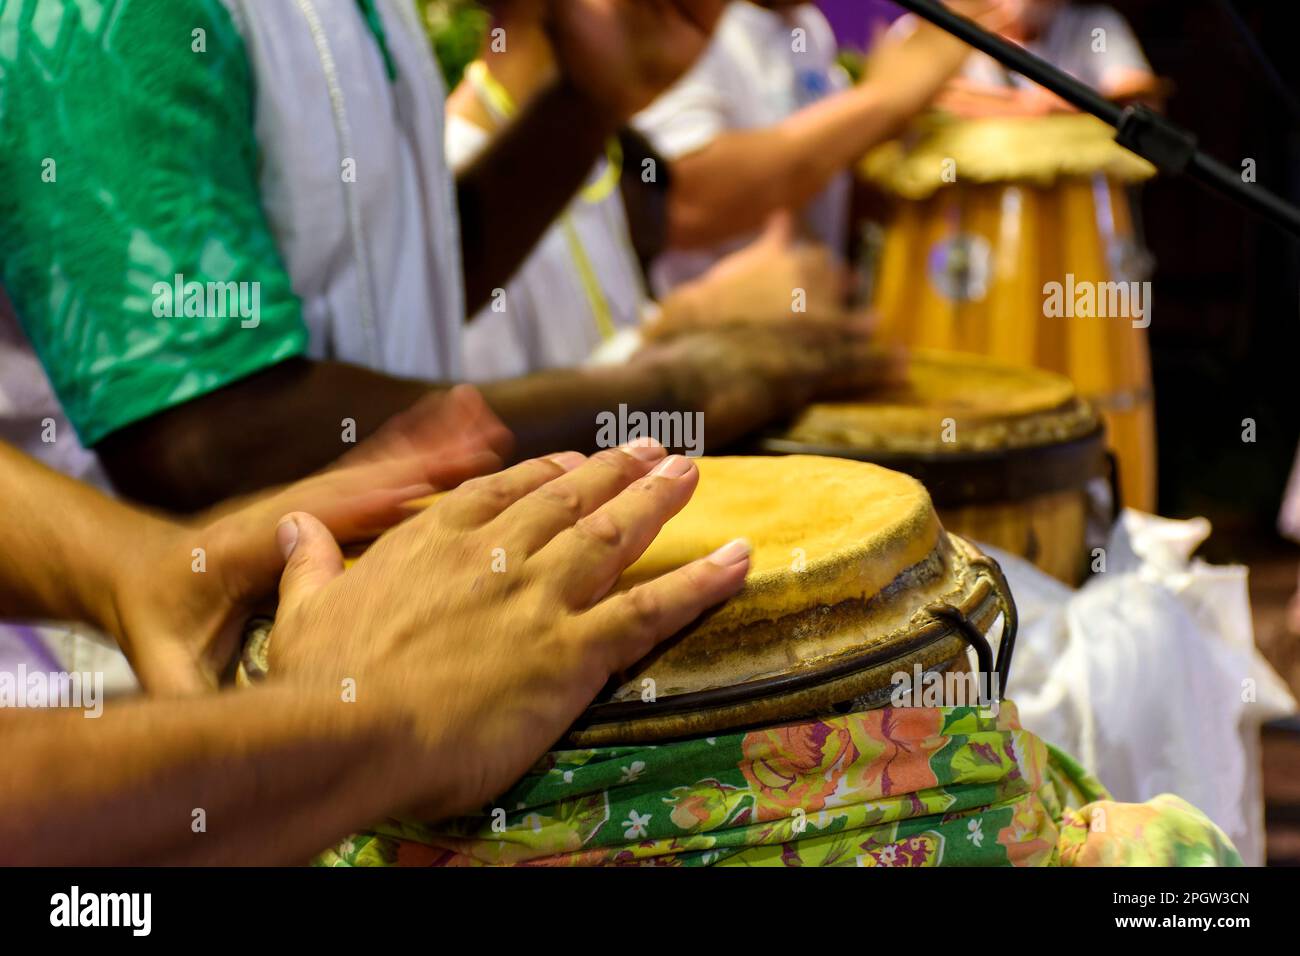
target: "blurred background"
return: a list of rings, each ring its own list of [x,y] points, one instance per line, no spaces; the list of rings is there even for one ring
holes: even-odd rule
[[[1208,547],[1214,560],[1247,560],[1282,550],[1295,554],[1276,534],[1275,519],[1300,432],[1295,371],[1300,339],[1300,245],[1186,182],[1158,179],[1144,188],[1141,209],[1147,241],[1156,259],[1151,337],[1159,434],[1160,512],[1172,516],[1207,515],[1217,529]],[[1295,29],[1294,6],[1263,0],[1117,0],[1111,4],[1129,19],[1157,73],[1172,84],[1167,114],[1197,134],[1204,149],[1233,167],[1249,156],[1257,161],[1259,182],[1295,201],[1300,198],[1300,118],[1290,111],[1251,56],[1229,10],[1235,10],[1292,92],[1300,90],[1300,70],[1290,48]],[[843,45],[864,49],[878,27],[900,13],[888,0],[820,0]],[[1254,445],[1242,442],[1242,419],[1255,419],[1258,439]]]

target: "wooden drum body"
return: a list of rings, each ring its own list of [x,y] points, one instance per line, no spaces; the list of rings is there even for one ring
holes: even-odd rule
[[[914,347],[952,349],[1065,374],[1105,418],[1109,443],[1117,456],[1124,503],[1149,512],[1155,509],[1155,435],[1147,325],[1151,314],[1145,281],[1151,266],[1133,221],[1127,186],[1152,174],[1152,168],[1112,142],[1109,131],[1090,117],[1068,115],[1021,119],[990,119],[926,124],[908,144],[894,144],[871,155],[864,167],[866,175],[898,200],[885,234],[874,297],[884,340]],[[1046,305],[1051,282],[1072,299],[1071,291],[1119,281],[1143,295],[1143,315],[1061,314]]]
[[[1090,483],[1109,474],[1103,427],[1091,405],[1078,399],[1070,382],[1060,375],[993,363],[981,357],[919,350],[911,356],[906,382],[878,389],[854,402],[816,404],[808,407],[785,432],[767,437],[760,446],[769,453],[834,455],[873,462],[914,476],[925,485],[945,526],[956,534],[1012,552],[1066,583],[1077,584],[1087,570],[1087,520],[1092,509]]]

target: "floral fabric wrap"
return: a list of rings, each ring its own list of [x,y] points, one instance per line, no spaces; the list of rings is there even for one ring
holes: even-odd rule
[[[837,866],[1240,865],[1240,860],[1226,836],[1200,812],[1175,796],[1163,796],[1139,806],[1114,803],[1101,785],[1070,759],[1021,727],[1013,704],[1003,702],[997,714],[972,708],[884,708],[758,730],[663,744],[551,752],[486,813],[430,826],[407,821],[387,821],[318,856],[317,865],[654,865]]]

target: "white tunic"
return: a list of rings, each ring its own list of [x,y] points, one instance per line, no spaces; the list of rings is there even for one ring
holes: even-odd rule
[[[245,39],[256,87],[256,137],[263,153],[260,186],[268,219],[304,310],[312,357],[341,359],[395,375],[440,379],[459,378],[464,304],[454,183],[443,156],[444,83],[412,4],[403,0],[376,0],[398,76],[390,82],[381,52],[354,0],[224,0]],[[348,168],[355,169],[355,182],[343,181]]]
[[[1105,91],[1111,81],[1124,73],[1132,71],[1150,72],[1151,68],[1133,31],[1123,16],[1109,6],[1099,5],[1063,6],[1045,27],[1039,37],[1025,45],[1026,49],[1093,88]],[[985,85],[1025,87],[1033,86],[1032,81],[1003,67],[986,54],[975,52],[967,60],[962,72],[965,78]]]

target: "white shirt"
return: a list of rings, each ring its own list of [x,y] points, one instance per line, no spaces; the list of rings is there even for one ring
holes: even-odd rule
[[[259,182],[270,225],[303,307],[312,357],[339,359],[395,375],[439,379],[460,378],[464,306],[455,184],[444,158],[443,115],[446,87],[410,0],[376,0],[398,77],[390,82],[379,46],[353,0],[223,0],[244,36],[256,91],[255,133],[263,154]],[[355,170],[355,182],[345,182],[342,174],[349,160]]]
[[[723,13],[707,51],[685,76],[633,120],[660,153],[670,161],[701,149],[727,130],[772,127],[809,105],[847,85],[847,78],[835,63],[837,48],[830,24],[813,4],[805,4],[777,12],[740,0],[734,0]],[[838,176],[804,208],[802,218],[809,233],[837,252],[843,248],[847,226],[850,179],[847,172]],[[706,250],[669,251],[654,264],[654,287],[659,294],[703,272],[725,254],[755,238],[750,234]]]

